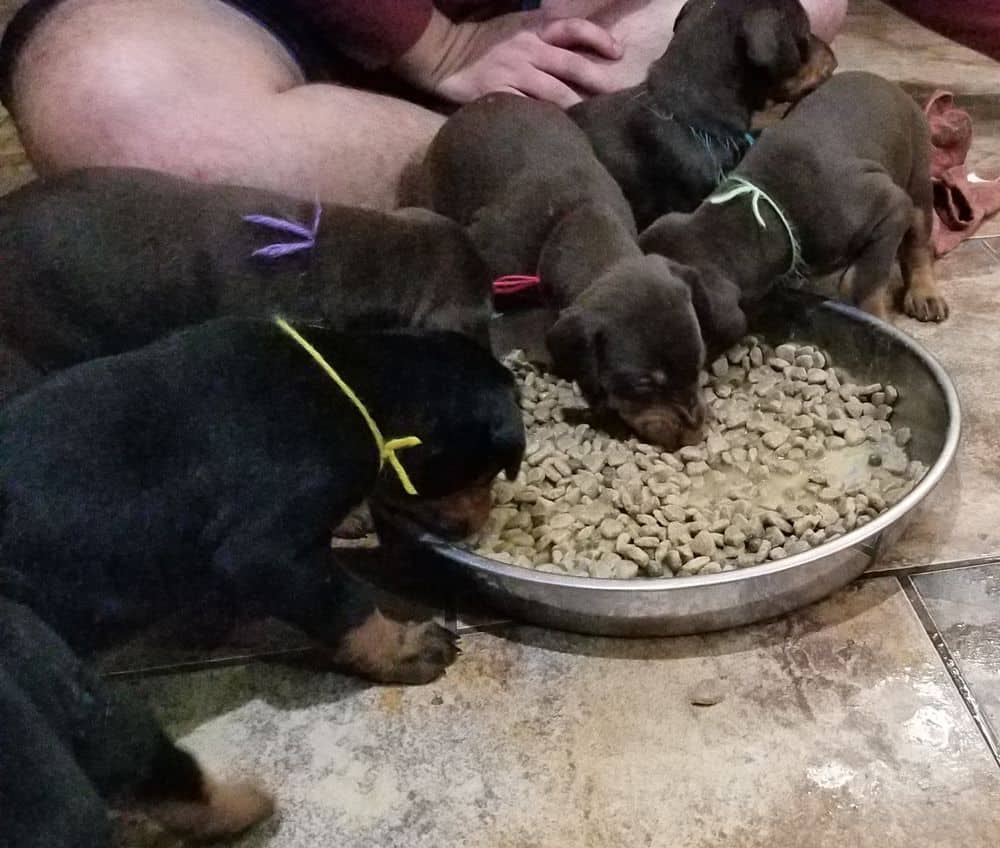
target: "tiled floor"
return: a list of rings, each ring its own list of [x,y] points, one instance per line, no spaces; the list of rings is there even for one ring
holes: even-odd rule
[[[994,372],[1000,353],[1000,216],[937,266],[953,315],[940,327],[897,321],[938,356],[957,382],[965,409],[965,430],[958,462],[896,548],[867,577],[828,600],[778,622],[702,637],[638,641],[589,639],[502,623],[464,599],[455,604],[430,591],[430,606],[464,628],[463,654],[444,680],[422,688],[369,687],[357,681],[246,659],[257,650],[296,650],[296,638],[271,627],[215,652],[186,648],[122,651],[104,662],[144,692],[185,744],[221,772],[259,775],[278,795],[283,815],[240,843],[273,848],[467,846],[471,848],[705,848],[887,846],[993,848],[1000,843],[1000,521],[1000,388]],[[902,82],[920,97],[939,87],[952,89],[977,120],[972,165],[984,175],[1000,175],[1000,67],[924,31],[871,0],[854,3],[848,31],[836,44],[842,68],[870,68]],[[10,128],[0,113],[0,192],[30,176]],[[143,844],[172,845],[171,839],[126,831]],[[693,704],[707,687],[720,699],[713,707]],[[187,661],[149,676],[141,668]]]

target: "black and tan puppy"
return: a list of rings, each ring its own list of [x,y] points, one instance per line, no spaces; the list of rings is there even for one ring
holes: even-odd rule
[[[201,840],[232,836],[270,814],[274,805],[267,794],[251,783],[227,784],[211,779],[191,755],[175,746],[165,734],[148,708],[125,691],[105,684],[31,609],[0,596],[0,750],[3,760],[0,778],[4,844],[17,848],[108,848],[112,844],[107,806],[143,811],[178,833]]]
[[[699,347],[702,335],[738,339],[744,325],[730,323],[730,310],[719,310],[715,292],[693,288],[660,257],[646,257],[638,247],[632,213],[619,187],[596,158],[583,132],[558,107],[509,94],[491,94],[461,109],[444,124],[427,151],[422,178],[432,207],[465,226],[493,276],[538,273],[545,293],[562,312],[546,338],[557,371],[578,382],[593,408],[618,414],[643,437],[672,449],[696,437],[701,420],[695,394],[676,381],[677,373],[696,374],[705,356]]]
[[[828,46],[810,33],[808,18],[798,0],[688,0],[676,19],[673,38],[663,56],[650,67],[645,83],[637,87],[589,99],[571,109],[569,114],[586,132],[598,156],[624,190],[641,230],[667,211],[691,211],[739,161],[750,144],[751,117],[769,101],[793,102],[818,86],[831,75],[837,63]]]
[[[272,322],[229,318],[185,330],[144,348],[69,368],[15,399],[0,412],[0,734],[18,734],[4,750],[0,789],[14,797],[15,832],[28,834],[19,844],[55,848],[105,845],[102,802],[124,792],[172,827],[203,837],[235,832],[269,812],[269,800],[251,787],[220,787],[207,780],[192,758],[173,747],[148,713],[104,690],[74,656],[115,642],[166,615],[212,600],[221,615],[275,617],[300,627],[332,666],[376,680],[422,684],[439,676],[456,655],[455,635],[434,623],[397,623],[379,613],[369,588],[338,566],[329,547],[329,526],[367,495],[396,505],[448,536],[466,535],[484,521],[490,507],[489,486],[499,471],[515,476],[525,448],[514,378],[478,344],[456,333],[421,331],[342,333],[301,326],[303,336],[357,395],[386,439],[414,435],[422,441],[399,455],[418,495],[406,495],[387,464],[382,471],[376,439],[360,410],[304,347]]]
[[[2,369],[7,392],[35,381],[39,375],[89,359],[138,347],[179,328],[226,315],[266,316],[276,311],[304,320],[323,322],[338,329],[410,326],[461,331],[487,344],[490,294],[488,276],[462,228],[425,210],[412,209],[389,213],[330,205],[323,207],[311,248],[307,246],[315,219],[315,206],[256,189],[201,184],[150,171],[102,168],[80,171],[34,182],[0,200],[0,337],[3,341]],[[300,222],[304,235],[245,220],[250,214]],[[270,257],[251,255],[273,244],[287,244]]]
[[[676,213],[662,217],[640,237],[643,248],[680,262],[707,287],[730,292],[734,283],[740,294],[729,303],[734,315],[743,306],[760,302],[778,278],[788,271],[816,274],[843,272],[842,292],[857,305],[879,317],[886,314],[886,290],[894,259],[899,258],[904,280],[903,311],[922,321],[943,321],[948,309],[934,282],[930,245],[932,194],[928,165],[929,133],[924,114],[900,87],[868,72],[841,73],[796,105],[787,118],[766,131],[733,174],[733,179],[691,214]]]
[[[385,681],[422,682],[436,677],[454,656],[452,634],[434,625],[396,625],[379,614],[367,589],[338,568],[329,549],[329,527],[367,496],[401,504],[447,535],[466,535],[487,517],[491,481],[500,470],[515,474],[525,445],[513,377],[486,350],[456,333],[412,331],[348,334],[303,327],[303,333],[362,400],[386,438],[415,435],[423,442],[399,455],[420,496],[404,495],[388,464],[381,471],[377,443],[361,412],[301,346],[270,321],[223,319],[175,334],[137,351],[92,361],[57,374],[0,410],[0,551],[5,593],[30,606],[78,651],[96,649],[208,595],[241,614],[280,617],[314,638],[332,662],[358,674]]]

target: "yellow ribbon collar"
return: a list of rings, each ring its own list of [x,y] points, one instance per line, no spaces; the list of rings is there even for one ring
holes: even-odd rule
[[[354,405],[358,410],[371,431],[379,452],[379,469],[383,468],[387,460],[400,480],[405,493],[416,495],[417,491],[397,456],[395,451],[421,445],[421,441],[417,436],[411,436],[386,440],[369,412],[361,400],[317,350],[284,319],[276,316],[275,324],[300,345],[327,374]]]

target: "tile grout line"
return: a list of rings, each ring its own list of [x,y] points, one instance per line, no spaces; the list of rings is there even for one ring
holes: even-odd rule
[[[1000,564],[1000,556],[989,555],[955,560],[951,560],[908,566],[880,568],[875,568],[865,572],[859,576],[859,580],[875,579],[885,577],[903,577],[913,575],[925,574],[969,568],[995,565]]]
[[[898,576],[899,583],[943,664],[998,767],[1000,767],[1000,744],[988,720],[983,714],[980,706],[965,678],[945,639],[938,628],[932,614],[926,605],[911,577],[907,575]]]
[[[123,669],[101,672],[100,676],[104,679],[123,680],[164,676],[232,667],[254,663],[297,658],[317,653],[317,649],[309,646],[261,652],[252,652],[217,657],[200,660],[192,660],[128,669]]]

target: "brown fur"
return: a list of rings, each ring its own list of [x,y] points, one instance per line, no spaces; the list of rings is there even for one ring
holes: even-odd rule
[[[142,811],[166,828],[196,841],[208,841],[238,835],[273,814],[275,806],[272,796],[257,785],[245,782],[225,783],[206,778],[204,785],[204,796],[202,800],[189,802],[165,801],[146,806]]]
[[[450,664],[459,651],[455,644],[455,635],[434,622],[415,623],[401,623],[388,618],[376,609],[359,625],[346,632],[338,649],[333,658],[338,665],[349,667],[353,672],[380,682],[418,684],[430,682],[440,676],[443,666]]]

